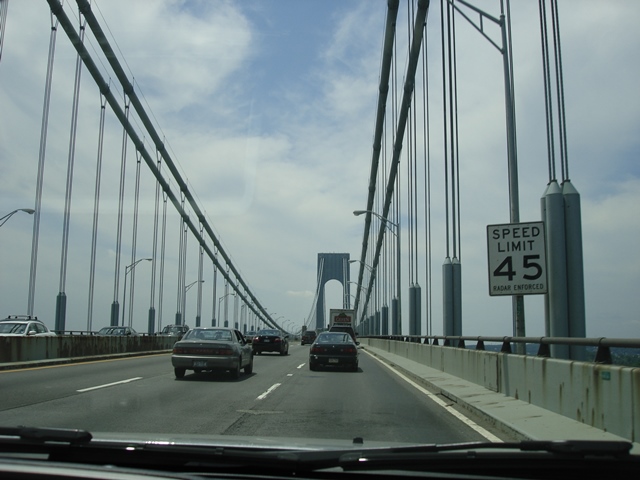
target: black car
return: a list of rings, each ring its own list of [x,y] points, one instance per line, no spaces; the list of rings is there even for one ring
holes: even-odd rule
[[[279,330],[277,329],[261,329],[256,335],[253,340],[253,350],[254,354],[260,354],[264,352],[276,352],[282,355],[287,355],[289,347],[288,337]]]
[[[358,371],[358,350],[356,344],[348,333],[330,331],[319,334],[310,349],[309,360],[309,368],[313,371],[317,370],[320,366],[325,367],[338,367]]]
[[[315,340],[317,336],[317,334],[315,330],[307,330],[302,334],[301,339],[301,345],[310,344],[312,344]]]
[[[345,325],[335,325],[330,327],[329,332],[339,332],[348,333],[351,337],[353,341],[357,346],[359,343],[356,338],[356,334],[354,330],[351,326]]]

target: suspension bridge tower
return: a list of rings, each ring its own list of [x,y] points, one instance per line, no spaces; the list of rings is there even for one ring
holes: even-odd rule
[[[350,272],[350,265],[349,261],[350,257],[348,253],[318,253],[318,259],[317,276],[318,280],[316,306],[316,329],[326,328],[327,318],[325,314],[325,283],[331,280],[337,280],[343,285],[343,303],[342,308],[346,309],[350,308],[350,294],[349,290]],[[335,308],[341,306],[332,306]]]

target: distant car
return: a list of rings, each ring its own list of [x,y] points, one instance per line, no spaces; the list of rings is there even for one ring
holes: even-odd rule
[[[329,332],[341,332],[348,333],[351,337],[354,343],[357,345],[360,343],[357,341],[356,334],[354,330],[351,326],[339,325],[335,325],[331,327],[330,326]]]
[[[187,370],[193,370],[196,374],[205,371],[229,371],[234,378],[239,378],[241,368],[247,374],[251,374],[253,370],[253,353],[251,344],[247,342],[239,331],[231,328],[213,327],[197,327],[188,331],[181,340],[174,344],[172,356],[172,364],[174,368],[175,377],[179,379],[183,378]]]
[[[310,344],[312,344],[315,340],[317,336],[317,334],[315,330],[307,330],[302,334],[301,339],[301,345]]]
[[[97,332],[96,335],[119,336],[137,336],[140,334],[131,327],[117,326],[111,326],[109,327],[104,327]]]
[[[354,371],[358,371],[358,349],[356,344],[348,333],[340,332],[324,332],[319,334],[310,349],[309,360],[309,368],[313,371],[318,370],[319,367],[342,367]]]
[[[255,331],[249,331],[245,333],[244,336],[247,342],[252,343],[254,338],[257,334],[257,332]]]
[[[45,324],[36,317],[32,316],[14,315],[9,315],[7,318],[0,320],[0,336],[56,336],[55,332],[51,332]]]
[[[160,334],[170,336],[176,336],[181,338],[188,332],[189,328],[187,325],[166,325],[162,330]]]
[[[287,355],[289,347],[288,337],[284,333],[277,329],[261,329],[254,338],[252,343],[254,354],[260,354],[264,352],[276,352],[282,355]]]

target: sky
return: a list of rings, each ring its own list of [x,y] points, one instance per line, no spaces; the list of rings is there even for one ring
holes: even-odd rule
[[[300,327],[313,312],[318,253],[346,253],[359,260],[364,220],[351,213],[366,206],[386,7],[383,0],[265,0],[261,1],[93,0],[94,10],[179,168],[237,269],[272,318]],[[640,73],[639,1],[563,0],[559,2],[570,181],[581,194],[587,337],[640,337],[640,256],[636,246],[640,231],[640,145],[640,99],[637,84]],[[461,241],[463,334],[500,336],[512,334],[511,300],[488,295],[486,225],[509,223],[502,60],[496,49],[459,16],[457,34]],[[50,22],[46,1],[12,1],[9,5],[0,66],[0,215],[34,205]],[[34,313],[53,328],[60,281],[62,230],[76,54],[62,30],[57,37],[47,145]],[[540,221],[540,199],[549,181],[537,2],[511,1],[521,221]],[[99,92],[86,69],[82,74],[72,196],[68,265],[63,287],[67,297],[67,330],[87,330],[89,269],[100,102]],[[432,243],[431,290],[428,297],[423,223],[420,219],[418,283],[423,287],[423,333],[442,334],[441,267],[445,253],[439,1],[433,1],[426,24],[429,50]],[[108,325],[113,293],[122,130],[111,111],[106,116],[92,329]],[[26,313],[33,218],[21,211],[0,228],[0,316]],[[169,208],[162,325],[171,324],[177,308],[178,216]],[[136,259],[151,256],[155,180],[142,163]],[[128,145],[122,266],[132,264],[135,151]],[[133,324],[138,331],[146,331],[151,269],[145,262],[135,268]],[[205,262],[201,317],[206,324],[220,304],[223,287],[219,278],[216,299],[212,298],[212,262]],[[526,330],[530,336],[544,335],[543,297],[533,294],[525,299]],[[406,67],[406,2],[400,1],[397,65],[399,85]],[[198,252],[192,236],[188,242],[186,284],[198,279]],[[341,286],[336,281],[326,284],[327,308],[341,307]],[[187,292],[186,323],[193,325],[197,307],[197,284]],[[119,99],[122,90],[102,59],[99,65]],[[473,2],[498,17],[499,1]],[[101,58],[96,41],[87,32],[86,45],[96,58]],[[406,182],[406,156],[401,157],[400,176]],[[64,4],[69,16],[78,15],[72,1]],[[499,32],[485,21],[488,34],[497,40]],[[351,265],[351,280],[357,279],[357,265]],[[122,305],[123,280],[120,276],[119,300]],[[403,277],[405,299],[410,277]],[[409,239],[403,222],[402,239]]]

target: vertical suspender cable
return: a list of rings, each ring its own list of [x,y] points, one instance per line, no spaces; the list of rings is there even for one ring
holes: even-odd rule
[[[51,28],[44,96],[39,153],[34,214],[30,271],[30,276],[27,313],[29,315],[33,315],[34,309],[37,265],[40,220],[45,159],[51,91],[54,59],[55,55],[56,36],[58,25],[58,21],[51,13]]]
[[[9,0],[0,0],[0,61],[2,56],[4,37],[8,7]]]
[[[106,108],[106,101],[103,95],[101,95],[101,105],[99,127],[98,148],[96,166],[94,197],[94,201],[90,263],[89,288],[88,299],[87,322],[87,331],[92,331],[92,322],[94,293],[95,271],[96,252],[98,228],[100,191],[101,183],[101,178],[103,151],[103,146]]]
[[[80,88],[80,84],[82,68],[82,60],[79,54],[77,54],[75,71],[73,101],[70,131],[69,148],[66,183],[61,252],[60,277],[59,280],[59,293],[57,297],[55,321],[55,330],[61,332],[65,330],[66,318],[66,278],[68,259],[68,249],[71,209],[71,204],[75,155]],[[80,14],[79,37],[81,42],[84,42],[85,22],[84,17]]]
[[[150,301],[148,317],[148,333],[151,334],[155,332],[155,300],[156,286],[157,264],[158,239],[159,219],[159,210],[161,190],[160,182],[156,180],[156,186],[154,200],[154,220],[153,227],[152,250],[151,282],[150,289]],[[161,161],[162,159],[160,152],[156,149],[156,165],[159,171],[161,171],[162,165]]]
[[[132,234],[131,259],[131,265],[136,261],[137,251],[138,212],[139,208],[140,183],[141,163],[141,156],[139,151],[136,151],[136,164],[134,204]],[[131,269],[130,274],[129,307],[128,327],[132,327],[133,320],[135,280],[135,269]]]
[[[203,270],[203,264],[204,250],[201,244],[199,247],[198,275],[197,295],[196,326],[200,327],[201,323],[202,296]],[[203,236],[204,230],[202,223],[200,227],[201,236]],[[185,322],[186,324],[186,317]]]
[[[543,65],[545,104],[547,143],[548,157],[548,167],[549,183],[556,178],[555,157],[551,94],[550,89],[551,82],[550,74],[547,25],[545,0],[539,0],[539,11],[541,35],[542,63]]]
[[[161,330],[162,325],[163,311],[164,276],[166,246],[167,200],[167,196],[165,192],[163,192],[163,211],[162,216],[161,239],[160,264],[158,296],[158,330]]]
[[[217,290],[217,274],[218,266],[214,261],[213,267],[213,271],[212,300],[213,298],[212,307],[212,321],[211,326],[216,326],[216,314]],[[214,246],[215,255],[217,256],[217,250]]]
[[[180,219],[179,230],[179,240],[178,261],[177,284],[176,314],[175,323],[178,324],[182,324],[182,295],[184,291],[184,278],[183,271],[184,267],[183,263],[184,237],[183,233],[184,229],[184,219],[181,215]],[[183,193],[181,191],[181,205],[184,207],[185,198]]]
[[[121,154],[120,181],[119,186],[118,211],[116,239],[115,265],[114,282],[114,300],[113,304],[117,309],[119,290],[119,277],[121,256],[122,240],[123,206],[124,202],[125,184],[127,149],[128,138],[126,128],[123,127]],[[125,104],[124,113],[127,120],[129,115],[129,107],[130,103],[127,96],[125,96]],[[119,325],[117,311],[114,319],[112,307],[112,321],[111,325]],[[122,321],[124,322],[124,311]],[[126,267],[125,272],[126,275]]]
[[[557,104],[559,123],[559,135],[562,179],[563,182],[569,178],[566,133],[566,121],[564,99],[564,92],[562,66],[561,48],[560,41],[560,30],[557,5],[557,0],[552,0],[552,17],[556,73]]]
[[[426,34],[423,39],[423,123],[425,127],[423,138],[424,166],[424,195],[425,249],[425,260],[426,282],[425,300],[426,304],[425,313],[426,319],[427,335],[433,335],[432,328],[431,273],[431,195],[430,144],[429,88],[428,73],[429,75],[428,63],[428,39]]]

